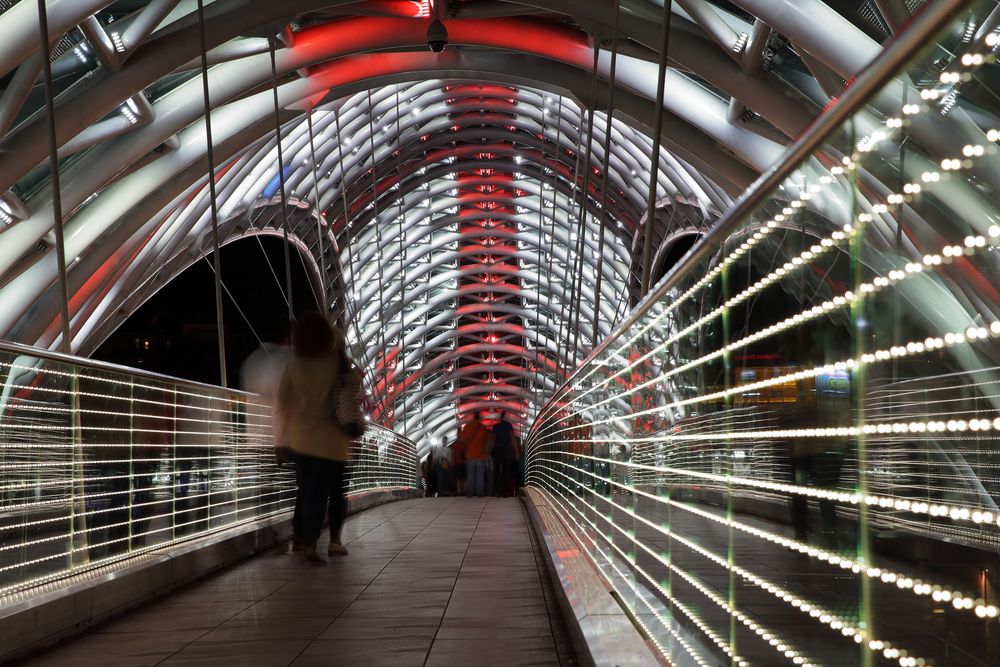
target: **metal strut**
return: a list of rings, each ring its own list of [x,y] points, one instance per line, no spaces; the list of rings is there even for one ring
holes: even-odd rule
[[[211,106],[208,79],[207,46],[204,11],[204,0],[198,0],[198,9],[204,106],[205,106],[206,155],[208,162],[208,179],[210,202],[213,249],[213,262],[219,359],[220,367],[220,385],[228,388],[226,363],[225,333],[223,311],[223,299],[221,281],[220,245],[218,231],[218,215],[211,117]]]

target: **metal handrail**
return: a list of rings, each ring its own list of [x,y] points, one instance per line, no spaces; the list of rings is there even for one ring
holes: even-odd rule
[[[151,371],[59,352],[27,345],[10,341],[0,340],[0,352],[9,352],[14,354],[28,356],[68,364],[140,377],[153,381],[167,383],[216,392],[223,392],[250,397],[256,394],[241,390],[172,376]]]
[[[819,148],[852,115],[866,104],[918,52],[928,45],[928,39],[943,29],[956,14],[969,6],[973,0],[940,0],[928,4],[912,18],[906,31],[893,41],[848,86],[781,156],[769,169],[760,175],[705,235],[652,290],[645,295],[626,317],[581,363],[553,394],[554,398],[575,382],[580,372],[609,346],[618,339],[684,278],[739,225],[796,169]]]

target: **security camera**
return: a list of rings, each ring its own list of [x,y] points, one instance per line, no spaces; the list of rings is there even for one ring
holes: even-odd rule
[[[427,32],[427,42],[429,47],[432,52],[439,53],[443,51],[448,43],[448,34],[445,25],[439,20],[434,20],[430,25]]]

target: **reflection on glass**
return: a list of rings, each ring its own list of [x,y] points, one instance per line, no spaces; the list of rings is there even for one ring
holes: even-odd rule
[[[991,3],[975,3],[956,18],[757,207],[701,260],[684,264],[666,292],[591,357],[541,413],[528,439],[528,481],[549,492],[623,602],[667,658],[679,665],[1000,665],[997,546],[1000,542],[1000,254],[1000,104],[996,98],[998,30]]]

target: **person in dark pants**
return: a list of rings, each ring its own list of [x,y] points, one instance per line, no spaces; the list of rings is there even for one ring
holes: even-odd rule
[[[506,419],[506,415],[502,411],[499,416],[499,421],[494,425],[493,430],[494,441],[491,454],[494,466],[494,491],[496,497],[506,497],[510,495],[510,484],[515,456],[513,427]]]
[[[466,467],[465,452],[468,444],[459,439],[451,446],[453,465],[453,473],[455,484],[455,494],[463,497],[466,493]]]
[[[292,334],[293,356],[282,378],[278,393],[278,403],[283,431],[283,441],[292,452],[297,468],[297,477],[301,499],[296,505],[295,542],[304,548],[306,560],[319,563],[326,562],[317,554],[316,546],[328,508],[330,534],[329,555],[347,555],[347,550],[339,540],[346,509],[344,475],[349,456],[350,439],[343,424],[339,423],[334,410],[334,397],[342,374],[357,373],[347,357],[343,334],[333,328],[323,314],[312,312],[299,316]]]
[[[831,443],[823,446],[818,443],[813,449],[806,451],[794,451],[790,459],[791,482],[800,487],[835,490],[840,480],[845,453],[844,447]],[[836,507],[834,500],[821,497],[818,501],[820,517],[820,522],[818,527],[820,545],[833,548],[837,546],[838,534]],[[791,498],[791,513],[794,532],[796,539],[803,542],[808,542],[809,516],[808,497],[800,494],[793,494]]]

